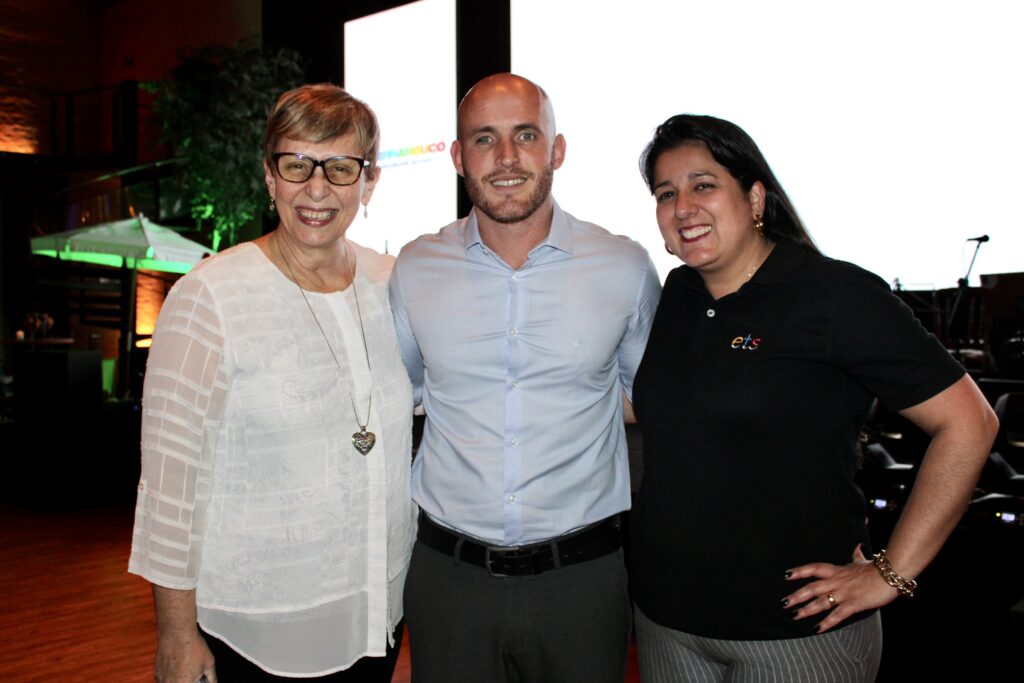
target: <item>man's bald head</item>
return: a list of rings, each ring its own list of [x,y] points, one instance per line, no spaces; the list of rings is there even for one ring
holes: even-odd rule
[[[466,94],[458,106],[458,137],[460,141],[468,131],[463,128],[467,118],[473,118],[478,109],[498,100],[514,97],[535,104],[541,120],[535,123],[545,128],[552,138],[556,133],[555,119],[552,105],[546,92],[542,88],[526,78],[509,73],[499,73],[484,78],[474,85]]]
[[[451,156],[457,172],[464,178],[467,192],[482,220],[491,220],[496,224],[523,224],[536,219],[538,209],[543,220],[550,221],[553,203],[551,196],[553,173],[564,163],[565,139],[556,133],[552,106],[545,92],[538,86],[525,78],[505,73],[490,76],[477,83],[465,96],[459,107],[459,136],[451,147]]]

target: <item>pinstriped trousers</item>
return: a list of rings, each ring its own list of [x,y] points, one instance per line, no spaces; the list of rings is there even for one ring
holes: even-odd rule
[[[643,683],[721,682],[738,683],[867,683],[875,680],[881,658],[882,632],[880,616],[877,612],[864,620],[815,636],[793,639],[749,641],[715,639],[696,636],[659,625],[647,618],[638,607],[634,607],[639,666]]]

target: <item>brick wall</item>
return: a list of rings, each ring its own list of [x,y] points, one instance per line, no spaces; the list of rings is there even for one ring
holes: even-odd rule
[[[0,0],[0,151],[49,154],[64,151],[66,93],[103,89],[99,92],[76,95],[72,125],[78,153],[98,153],[111,147],[110,99],[114,88],[123,80],[147,81],[163,79],[176,64],[179,49],[214,44],[233,45],[245,38],[260,36],[261,0],[179,0],[171,1],[153,0]],[[147,99],[142,95],[140,155],[144,161],[162,157],[163,151],[157,143],[157,127],[146,109]]]
[[[96,86],[99,79],[99,12],[89,9],[86,3],[75,3],[59,0],[0,0],[0,15],[4,16],[0,29],[0,150],[25,153],[45,152],[52,148],[50,100],[44,93]]]

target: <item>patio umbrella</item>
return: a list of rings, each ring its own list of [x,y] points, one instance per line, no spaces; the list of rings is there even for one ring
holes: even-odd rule
[[[156,224],[141,214],[131,218],[31,239],[31,253],[69,261],[76,261],[130,269],[127,315],[122,317],[119,365],[119,382],[122,394],[127,393],[130,357],[135,335],[135,295],[138,269],[184,274],[205,257],[214,253],[212,249],[182,236],[173,230]]]
[[[181,236],[172,229],[155,224],[141,214],[135,217],[60,233],[33,238],[31,244],[32,253],[68,260],[120,267],[178,273],[184,273],[206,256],[215,253],[210,248]]]

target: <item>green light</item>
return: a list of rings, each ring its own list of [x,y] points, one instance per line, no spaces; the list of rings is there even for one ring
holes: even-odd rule
[[[35,254],[56,258],[60,260],[94,264],[119,268],[126,265],[129,269],[140,269],[183,274],[188,272],[194,265],[189,263],[148,258],[139,259],[123,258],[119,256],[108,254],[85,252],[45,250],[36,250]],[[148,251],[152,252],[152,248]]]

